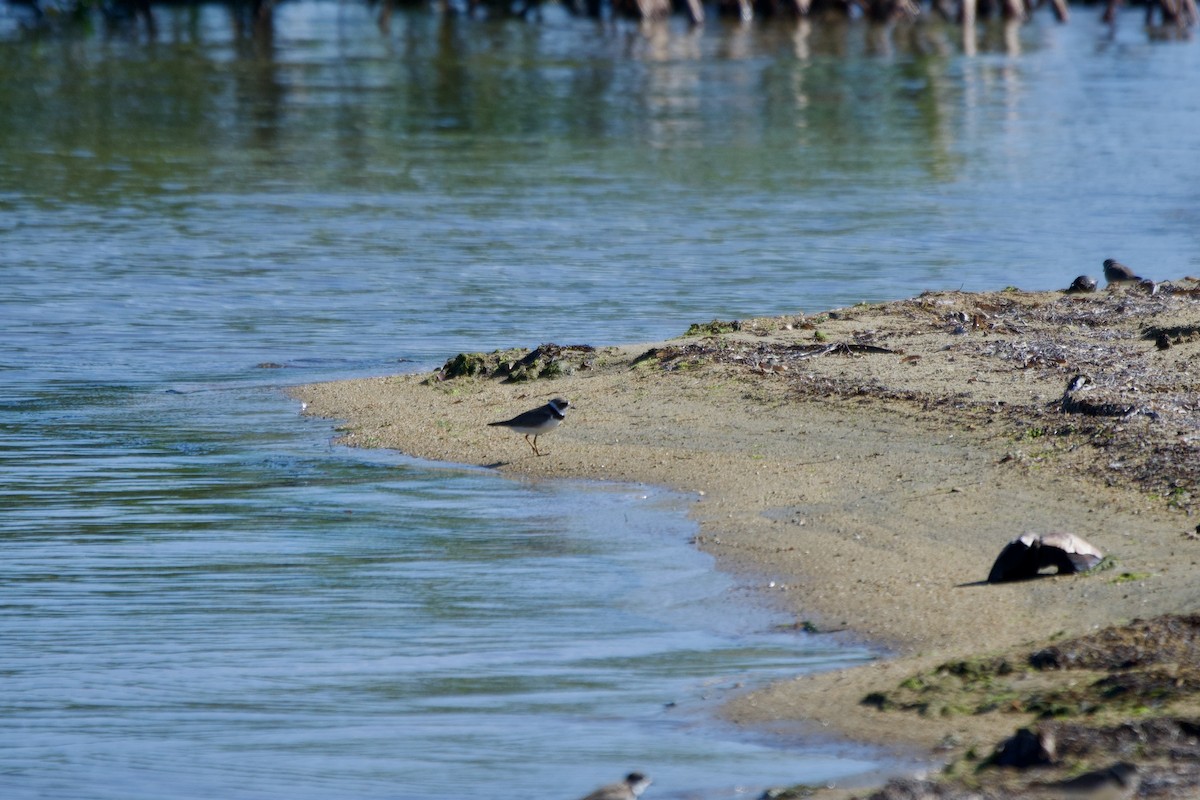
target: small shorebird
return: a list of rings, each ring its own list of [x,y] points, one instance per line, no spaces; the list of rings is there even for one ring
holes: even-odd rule
[[[536,444],[538,436],[545,434],[555,429],[565,418],[565,412],[569,406],[569,402],[562,398],[555,398],[544,406],[525,412],[507,420],[488,423],[489,426],[498,426],[507,427],[524,436],[536,455],[542,455]],[[534,437],[531,442],[530,436]]]
[[[1104,275],[1108,284],[1124,282],[1140,282],[1144,279],[1134,273],[1132,269],[1111,258],[1103,261]]]
[[[652,781],[641,772],[632,772],[622,781],[604,786],[585,796],[582,800],[636,800],[645,790]]]

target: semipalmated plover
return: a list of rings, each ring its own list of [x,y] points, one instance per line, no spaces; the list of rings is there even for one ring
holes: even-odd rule
[[[1104,274],[1106,281],[1110,284],[1124,282],[1141,282],[1143,279],[1139,276],[1130,268],[1111,258],[1103,261]]]
[[[650,784],[651,780],[642,773],[638,772],[631,772],[623,781],[603,786],[584,797],[582,800],[636,800]]]
[[[500,426],[507,427],[524,436],[536,455],[542,455],[536,444],[538,436],[545,434],[555,429],[565,418],[565,412],[569,406],[569,402],[562,398],[555,398],[544,406],[522,413],[512,419],[488,423],[489,426]]]

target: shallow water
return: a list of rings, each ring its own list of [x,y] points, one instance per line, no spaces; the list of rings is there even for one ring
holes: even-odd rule
[[[529,793],[495,789],[509,779],[585,791],[587,783],[642,762],[676,795],[786,780],[801,770],[831,777],[871,766],[867,753],[812,751],[784,759],[780,745],[709,725],[710,705],[739,683],[868,656],[813,639],[771,633],[777,618],[757,610],[688,543],[681,498],[637,487],[515,482],[478,469],[448,469],[384,454],[353,453],[329,446],[327,425],[301,419],[276,390],[250,385],[168,391],[97,386],[6,406],[1,466],[5,512],[0,519],[6,562],[0,623],[6,691],[0,703],[0,782],[6,797],[434,797],[497,797]]]
[[[236,36],[220,7],[160,9],[153,42],[135,27],[35,38],[0,23],[0,532],[6,568],[0,575],[0,785],[6,798],[571,797],[638,767],[654,776],[653,797],[710,799],[752,795],[768,784],[829,780],[878,766],[878,753],[733,731],[711,722],[711,705],[740,685],[871,656],[818,638],[773,632],[779,620],[690,546],[686,499],[643,487],[513,481],[488,472],[331,447],[329,423],[301,418],[281,387],[308,381],[430,367],[456,351],[545,342],[601,344],[666,338],[703,319],[808,311],[938,289],[1059,288],[1113,255],[1158,279],[1195,271],[1197,216],[1197,44],[1152,40],[1131,15],[1113,32],[1082,10],[1068,26],[982,27],[976,57],[963,56],[954,29],[820,25],[597,26],[551,13],[537,24],[397,15],[386,33],[356,4],[300,3],[281,6],[270,42]]]

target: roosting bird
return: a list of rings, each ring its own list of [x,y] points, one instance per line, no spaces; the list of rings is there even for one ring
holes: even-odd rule
[[[570,404],[565,398],[555,398],[544,406],[525,412],[507,420],[487,423],[491,426],[501,426],[509,428],[524,435],[525,440],[529,443],[535,455],[543,455],[537,447],[537,436],[553,431],[565,418],[565,412]],[[530,436],[534,437],[531,442]]]
[[[649,785],[651,781],[641,772],[632,772],[622,781],[604,786],[587,795],[581,800],[636,800]]]
[[[1022,580],[1036,577],[1044,568],[1055,567],[1058,574],[1070,574],[1087,571],[1096,567],[1105,558],[1103,553],[1081,538],[1069,533],[1053,532],[1045,534],[1026,533],[1008,543],[995,560],[988,577],[988,583]]]

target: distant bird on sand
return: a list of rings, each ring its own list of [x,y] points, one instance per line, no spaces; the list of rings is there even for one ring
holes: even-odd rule
[[[1096,567],[1105,558],[1103,553],[1081,538],[1070,533],[1052,532],[1045,534],[1026,533],[1006,545],[994,562],[987,580],[991,583],[1022,580],[1036,577],[1041,570],[1051,566],[1056,567],[1058,574],[1070,574],[1087,571]]]
[[[488,423],[489,426],[498,426],[507,427],[524,436],[536,455],[542,455],[536,444],[538,436],[551,432],[565,419],[565,412],[569,406],[569,402],[562,398],[555,398],[544,406],[522,413],[512,419]],[[530,436],[534,437],[531,442]]]
[[[638,772],[632,772],[622,781],[606,785],[585,796],[582,800],[636,800],[650,784],[651,780],[642,773]]]
[[[1103,261],[1104,275],[1106,280],[1109,284],[1125,282],[1140,282],[1144,279],[1139,276],[1130,268],[1111,258]]]

